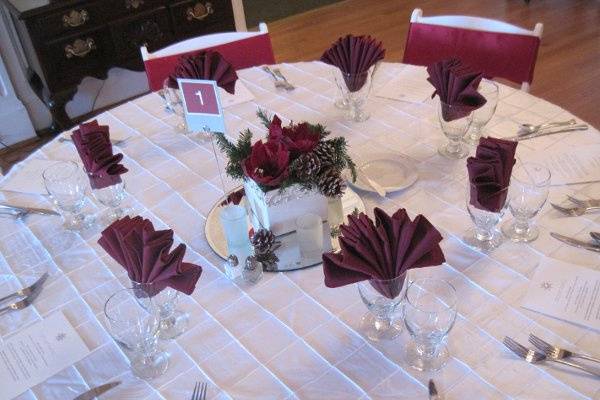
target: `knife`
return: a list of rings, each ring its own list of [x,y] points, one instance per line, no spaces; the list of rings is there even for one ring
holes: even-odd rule
[[[106,392],[121,384],[121,381],[115,381],[98,386],[87,391],[72,400],[92,400]]]
[[[27,207],[16,206],[3,203],[0,203],[0,208],[3,209],[32,214],[47,215],[52,215],[59,216],[60,214],[53,210],[39,208]]]
[[[430,379],[428,384],[429,396],[429,400],[441,400],[441,398],[438,394],[438,392],[434,382],[432,379]]]
[[[567,244],[575,247],[585,249],[590,251],[599,252],[600,254],[600,246],[591,244],[591,243],[572,238],[553,232],[549,234],[554,238]]]

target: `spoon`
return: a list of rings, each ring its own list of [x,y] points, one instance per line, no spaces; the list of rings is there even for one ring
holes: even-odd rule
[[[590,236],[597,242],[600,243],[600,232],[592,232],[594,231],[590,232]]]
[[[567,126],[576,124],[578,122],[574,119],[569,120],[561,122],[550,122],[538,125],[526,124],[522,124],[518,133],[518,135],[530,135],[535,133],[546,128],[551,127]]]

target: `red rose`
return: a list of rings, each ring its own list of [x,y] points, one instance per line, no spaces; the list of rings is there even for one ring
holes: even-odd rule
[[[269,141],[265,144],[262,140],[255,143],[252,147],[251,154],[243,161],[242,166],[245,175],[252,179],[259,184],[270,187],[277,187],[289,176],[289,162],[290,156],[289,152],[281,141]]]
[[[282,129],[281,120],[275,115],[269,127],[269,141],[280,141],[285,145],[292,154],[293,158],[295,158],[302,154],[310,152],[316,147],[320,140],[320,134],[312,130],[307,122],[296,125],[291,125]]]

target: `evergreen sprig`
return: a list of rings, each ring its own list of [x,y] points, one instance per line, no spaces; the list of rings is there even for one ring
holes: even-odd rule
[[[217,144],[221,151],[227,155],[228,161],[226,168],[226,173],[231,177],[235,179],[244,179],[244,173],[242,167],[242,162],[251,154],[252,141],[253,133],[248,129],[247,129],[241,133],[236,144],[232,143],[223,133],[215,133],[216,140]]]

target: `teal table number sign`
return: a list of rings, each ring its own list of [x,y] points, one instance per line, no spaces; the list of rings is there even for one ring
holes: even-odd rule
[[[182,96],[184,112],[188,130],[192,132],[225,132],[224,114],[219,95],[219,91],[215,81],[207,80],[185,79],[177,79]]]

